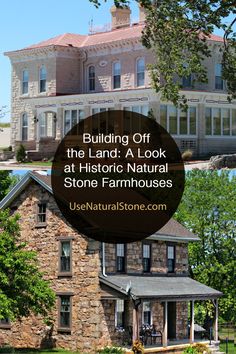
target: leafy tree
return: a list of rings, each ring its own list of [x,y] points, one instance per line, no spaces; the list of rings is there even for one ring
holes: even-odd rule
[[[1,210],[0,213],[0,305],[0,319],[9,318],[13,320],[24,316],[28,316],[31,312],[45,316],[46,316],[53,306],[54,304],[55,296],[48,283],[43,279],[43,275],[38,269],[38,265],[35,252],[29,251],[25,249],[25,243],[20,242],[20,230],[18,222],[19,215],[9,216],[9,211],[5,210]]]
[[[223,78],[227,81],[228,99],[236,98],[236,34],[235,30],[236,18],[236,11],[235,0],[186,0],[182,1],[160,0],[135,0],[146,9],[146,25],[143,31],[142,40],[143,45],[153,51],[155,60],[154,64],[150,65],[150,69],[153,85],[156,91],[161,93],[163,99],[171,101],[177,106],[186,108],[187,104],[186,97],[179,92],[182,87],[180,78],[187,77],[191,74],[193,75],[193,87],[196,82],[204,83],[207,82],[207,72],[203,62],[204,58],[212,56],[206,39],[213,34],[215,27],[224,31],[224,45],[222,45],[222,58]],[[114,0],[114,4],[118,7],[123,7],[129,4],[130,0]],[[100,6],[99,0],[88,0],[96,5],[96,7]],[[227,22],[231,14],[232,16],[231,24]]]
[[[235,216],[236,204],[236,177],[230,178],[229,172],[205,171],[191,171],[187,175],[185,191],[180,205],[176,214],[176,219],[184,225],[200,238],[200,242],[195,242],[189,245],[189,253],[190,273],[193,278],[205,284],[223,292],[224,296],[219,300],[219,305],[221,317],[226,321],[232,321],[236,322],[236,279],[235,275],[236,263],[236,220]],[[212,304],[201,302],[197,309],[198,315],[206,320],[211,317],[213,309]]]
[[[0,170],[0,200],[4,198],[7,193],[9,192],[12,187],[18,180],[18,178],[17,177],[12,175],[11,172],[13,171],[4,170]]]

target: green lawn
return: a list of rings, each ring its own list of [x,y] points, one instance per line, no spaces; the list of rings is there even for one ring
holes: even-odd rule
[[[51,167],[52,163],[53,162],[48,161],[44,162],[46,161],[35,161],[31,162],[25,162],[21,164],[18,165],[36,166],[42,166]]]
[[[9,128],[10,126],[10,122],[5,122],[7,123],[0,123],[0,128]]]
[[[4,353],[15,354],[81,354],[78,352],[72,352],[62,349],[41,349],[43,350],[35,349],[16,349],[8,347],[7,346],[7,350],[4,351],[4,348],[1,348],[0,353]]]
[[[236,345],[235,347],[234,342],[229,342],[228,345],[228,354],[235,354],[236,352]],[[220,346],[220,351],[224,352],[225,354],[226,352],[226,343],[221,343]]]

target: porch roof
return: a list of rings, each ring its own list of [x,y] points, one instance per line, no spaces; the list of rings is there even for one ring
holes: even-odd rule
[[[144,298],[166,300],[172,300],[203,299],[216,298],[222,296],[222,293],[214,289],[192,279],[186,276],[159,276],[115,275],[111,275],[107,276],[100,276],[100,281],[102,286],[105,285],[106,289],[110,289],[114,292],[120,293],[121,297],[130,295],[134,299]]]

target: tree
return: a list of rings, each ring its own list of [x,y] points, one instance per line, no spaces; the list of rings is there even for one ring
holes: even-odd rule
[[[1,210],[0,213],[0,304],[0,319],[8,318],[12,320],[27,316],[32,312],[44,316],[46,316],[53,306],[55,300],[55,296],[48,283],[43,279],[43,275],[38,269],[38,264],[35,252],[29,251],[25,249],[25,243],[20,242],[20,230],[18,222],[19,215],[9,216],[9,211],[5,210]]]
[[[4,198],[5,196],[10,190],[13,186],[18,180],[18,178],[17,177],[12,175],[11,172],[13,171],[5,170],[0,170],[0,200]]]
[[[226,321],[232,321],[236,322],[236,280],[235,276],[236,262],[236,220],[235,216],[236,204],[236,177],[230,178],[229,172],[207,171],[192,171],[187,174],[186,185],[183,197],[181,203],[175,216],[177,220],[184,225],[200,238],[200,241],[189,245],[189,253],[190,273],[193,278],[205,284],[223,292],[224,296],[219,300],[220,315]],[[211,316],[212,307],[210,303],[206,303],[203,308],[202,302],[197,311],[202,313],[206,319]]]
[[[207,43],[207,39],[214,31],[216,27],[224,31],[224,44],[222,47],[222,78],[227,81],[228,99],[236,98],[236,35],[235,31],[236,19],[236,15],[235,0],[186,0],[182,1],[160,0],[135,0],[146,9],[146,23],[142,37],[142,42],[144,46],[153,51],[155,60],[154,64],[149,66],[153,85],[156,91],[161,93],[163,99],[171,101],[177,106],[187,108],[187,101],[185,96],[180,93],[182,87],[181,78],[185,77],[187,78],[191,73],[193,77],[193,87],[196,82],[204,83],[207,82],[207,72],[203,62],[204,58],[212,56]],[[118,7],[123,7],[129,4],[130,0],[114,0],[114,4]],[[100,6],[99,0],[90,0],[96,7]],[[230,15],[233,17],[230,23],[227,23]]]

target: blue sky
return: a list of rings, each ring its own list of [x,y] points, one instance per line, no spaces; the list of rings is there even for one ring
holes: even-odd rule
[[[10,108],[10,84],[11,68],[9,59],[3,55],[4,52],[23,48],[30,45],[41,41],[67,32],[72,33],[88,34],[89,22],[92,18],[94,25],[102,25],[110,22],[110,8],[113,4],[113,0],[108,0],[107,3],[103,3],[99,9],[96,9],[94,5],[87,0],[69,0],[65,1],[51,0],[42,0],[38,1],[28,0],[8,0],[1,2],[0,41],[0,107],[7,104]],[[138,18],[138,8],[133,0],[131,4],[132,14],[132,18]],[[9,120],[9,113],[7,117]]]
[[[92,18],[95,26],[103,25],[110,22],[110,8],[113,4],[113,0],[109,0],[98,9],[87,0],[69,0],[65,1],[51,0],[42,0],[38,1],[28,0],[8,0],[1,2],[0,41],[0,107],[7,105],[10,109],[10,86],[11,66],[8,58],[3,55],[4,52],[23,48],[30,45],[66,32],[73,33],[88,34],[89,22]],[[138,7],[134,0],[131,0],[132,19],[138,19]],[[7,114],[5,120],[9,120],[10,114]]]

